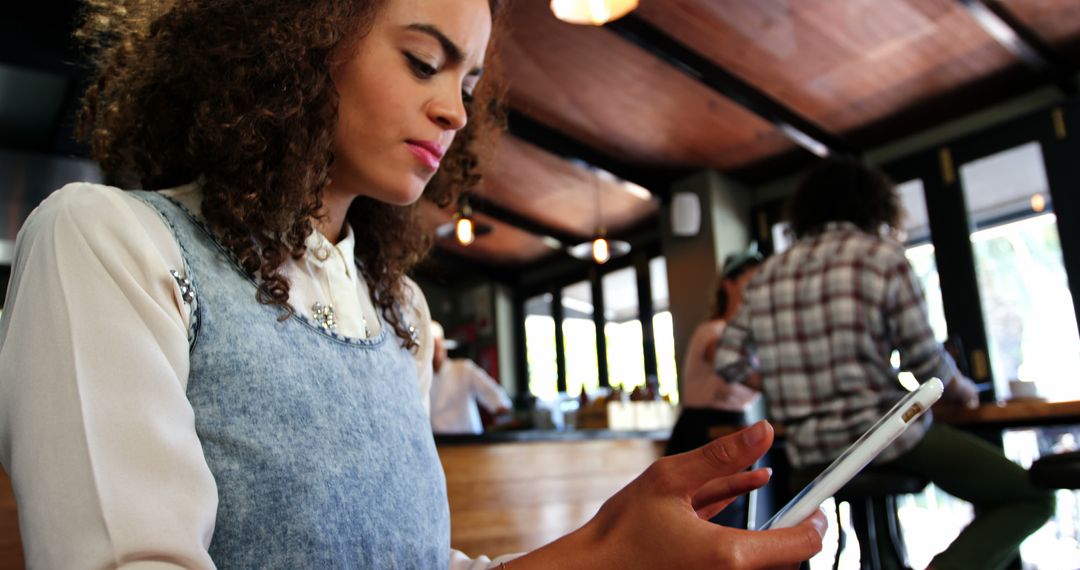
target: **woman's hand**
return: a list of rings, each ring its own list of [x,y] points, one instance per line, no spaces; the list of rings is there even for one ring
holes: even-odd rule
[[[768,423],[760,422],[755,425],[690,452],[660,459],[603,505],[595,517],[579,530],[507,565],[510,570],[531,568],[714,568],[737,569],[795,567],[818,552],[827,526],[824,516],[820,511],[794,528],[763,531],[750,531],[719,526],[707,521],[737,497],[763,485],[769,480],[770,470],[744,471],[770,448],[774,431]]]

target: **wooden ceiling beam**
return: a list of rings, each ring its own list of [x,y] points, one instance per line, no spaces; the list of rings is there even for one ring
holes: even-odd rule
[[[984,0],[957,0],[968,12],[976,23],[1002,46],[1017,57],[1030,68],[1044,75],[1068,96],[1078,94],[1078,85],[1074,76],[1075,70],[1035,33],[1004,7],[997,2],[988,2]]]
[[[473,210],[488,216],[498,221],[534,235],[542,239],[550,239],[553,246],[556,242],[564,249],[572,246],[585,240],[570,233],[553,228],[538,221],[520,214],[491,201],[471,193],[468,197],[469,203]]]
[[[645,168],[626,163],[537,120],[517,110],[509,109],[507,119],[509,132],[514,136],[547,152],[573,162],[582,163],[589,167],[602,169],[624,180],[637,184],[663,200],[668,197],[670,185],[677,179],[690,174],[688,170]]]
[[[857,149],[846,140],[813,122],[669,35],[634,13],[608,23],[604,27],[662,60],[775,126],[786,136],[801,147],[818,156],[826,156],[830,154],[855,154]]]
[[[459,287],[474,281],[480,281],[484,278],[499,282],[514,287],[519,283],[519,269],[492,264],[482,263],[436,244],[427,258],[414,269],[414,275],[424,278],[442,286]]]

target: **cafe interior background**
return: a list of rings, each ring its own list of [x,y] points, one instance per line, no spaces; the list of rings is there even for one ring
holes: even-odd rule
[[[907,253],[927,293],[933,329],[940,340],[952,339],[974,380],[993,384],[986,401],[1010,398],[1010,379],[1035,383],[1040,396],[1053,400],[1080,400],[1080,344],[1075,297],[1080,288],[1080,103],[1080,3],[1070,0],[644,0],[634,11],[600,27],[559,21],[545,0],[516,0],[502,46],[502,68],[508,83],[506,128],[481,188],[445,210],[425,202],[422,213],[437,246],[415,276],[451,338],[510,392],[518,409],[513,420],[470,444],[492,448],[531,438],[537,446],[561,441],[538,432],[574,433],[573,440],[645,440],[652,454],[675,416],[681,355],[693,329],[706,315],[717,268],[725,256],[755,241],[766,255],[787,247],[780,206],[802,173],[823,155],[851,152],[882,168],[898,183],[904,206]],[[103,179],[71,133],[84,73],[70,38],[76,1],[11,4],[0,17],[0,293],[6,290],[16,234],[24,218],[48,193],[70,181]],[[931,487],[899,503],[911,562],[924,565],[970,518],[970,508]],[[1021,556],[1030,568],[1080,568],[1080,502],[1072,491],[1058,491],[1058,516],[1026,542]],[[1045,453],[1076,448],[1079,430],[1065,424],[1004,431],[1001,439],[1009,457],[1025,465]],[[455,514],[455,545],[484,543],[458,522],[468,505],[454,497],[455,473],[444,456]],[[569,507],[570,518],[588,518],[602,499],[588,498]],[[560,481],[572,480],[581,456],[559,455]],[[502,524],[512,529],[547,520],[533,510]],[[0,526],[0,548],[17,549],[17,530]],[[630,394],[648,399],[647,384],[662,404],[627,404]],[[593,259],[596,238],[604,236],[610,260]],[[558,502],[564,486],[537,491],[545,501]],[[858,564],[856,544],[844,551],[844,565]],[[505,537],[495,546],[531,546]],[[639,467],[628,466],[621,484]]]

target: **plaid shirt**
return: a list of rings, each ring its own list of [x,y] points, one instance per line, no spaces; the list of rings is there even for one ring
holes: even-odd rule
[[[829,223],[822,233],[804,238],[783,254],[769,258],[746,288],[744,302],[720,341],[715,362],[718,372],[731,382],[746,382],[755,368],[759,370],[771,418],[786,427],[788,456],[795,467],[826,463],[838,456],[907,392],[897,381],[898,371],[889,364],[893,349],[900,351],[902,369],[910,371],[920,382],[936,376],[946,383],[959,374],[952,360],[935,339],[929,325],[923,292],[900,244],[863,232],[851,223]],[[878,460],[885,461],[896,457],[919,441],[930,422],[929,412],[919,425],[913,425]]]

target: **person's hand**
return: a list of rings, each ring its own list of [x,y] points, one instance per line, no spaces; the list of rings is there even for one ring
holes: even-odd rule
[[[975,385],[971,380],[964,376],[959,375],[946,385],[943,396],[946,401],[969,409],[973,409],[979,407],[979,400],[978,391]]]
[[[818,553],[828,523],[820,511],[795,527],[775,530],[751,531],[720,526],[707,522],[736,497],[766,484],[771,472],[767,469],[743,471],[768,450],[773,440],[773,429],[767,422],[760,422],[749,428],[717,440],[696,450],[660,459],[605,503],[595,517],[577,531],[507,565],[508,570],[525,570],[529,568],[643,568],[707,568],[744,569],[794,567]]]

